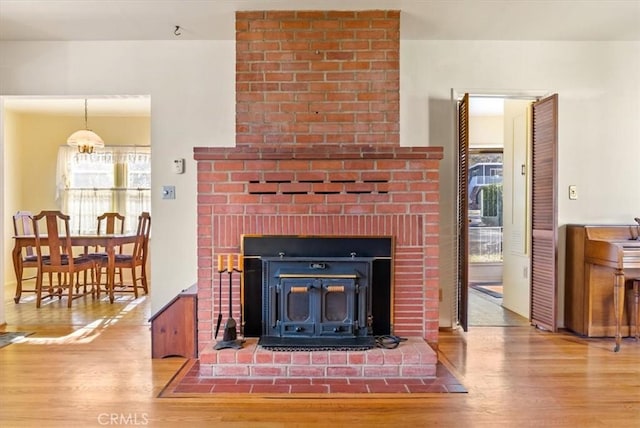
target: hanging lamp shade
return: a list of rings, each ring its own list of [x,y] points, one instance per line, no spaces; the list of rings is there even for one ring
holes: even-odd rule
[[[104,148],[104,141],[94,132],[88,129],[87,124],[87,99],[85,99],[85,128],[74,132],[68,138],[66,143],[70,146],[77,147],[80,153],[92,153],[95,148]]]

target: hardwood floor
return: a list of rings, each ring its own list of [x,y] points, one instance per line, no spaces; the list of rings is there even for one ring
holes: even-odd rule
[[[146,296],[135,300],[129,295],[117,299],[113,305],[87,297],[74,301],[72,310],[67,310],[64,300],[50,302],[37,311],[30,295],[18,305],[13,304],[11,289],[5,293],[5,305],[8,324],[0,330],[34,332],[25,342],[12,344],[0,350],[0,427],[85,427],[110,425],[168,427],[379,427],[399,426],[490,427],[556,426],[561,427],[638,427],[640,419],[640,343],[625,338],[621,351],[613,354],[613,339],[582,339],[568,333],[551,334],[528,327],[472,327],[468,333],[441,332],[439,347],[440,358],[468,389],[469,393],[394,396],[350,395],[310,399],[300,395],[273,396],[245,395],[222,395],[204,399],[178,399],[156,398],[185,360],[180,358],[154,360],[150,359],[149,300]]]

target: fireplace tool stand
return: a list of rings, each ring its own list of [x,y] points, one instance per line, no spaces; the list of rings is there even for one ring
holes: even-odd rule
[[[233,262],[233,254],[227,254],[227,268],[223,269],[221,265],[221,256],[219,256],[218,271],[220,275],[220,284],[222,277],[222,273],[227,272],[229,276],[229,299],[228,318],[225,323],[222,341],[218,341],[214,347],[215,350],[225,349],[229,348],[236,349],[242,348],[243,340],[237,339],[237,324],[232,313],[233,308],[232,303],[232,277],[234,272],[242,273],[240,258],[239,256],[239,264],[238,268],[235,268]],[[217,332],[218,328],[216,328],[216,338],[217,336]],[[218,317],[222,317],[220,313]]]

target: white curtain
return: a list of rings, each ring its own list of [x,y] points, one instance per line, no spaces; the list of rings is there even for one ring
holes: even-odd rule
[[[105,212],[118,212],[124,215],[126,232],[135,232],[139,214],[144,211],[150,212],[151,207],[150,198],[150,147],[140,147],[116,146],[97,150],[91,154],[81,154],[73,147],[61,146],[58,153],[56,185],[56,195],[61,211],[71,217],[71,228],[74,233],[87,234],[96,233],[97,217]]]

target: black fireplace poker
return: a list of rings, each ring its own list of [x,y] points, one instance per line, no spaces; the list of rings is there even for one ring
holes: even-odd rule
[[[219,256],[218,263],[218,271],[221,277],[222,273],[227,272],[229,276],[229,298],[228,317],[225,323],[222,341],[217,342],[214,348],[216,350],[231,348],[234,349],[240,349],[244,341],[237,339],[237,324],[232,313],[233,308],[232,301],[232,278],[234,272],[242,273],[242,256],[238,256],[238,268],[235,267],[233,261],[233,254],[227,254],[227,268],[222,268],[222,255]],[[218,321],[218,325],[216,328],[216,336],[217,338],[217,333],[220,321]],[[219,318],[221,317],[221,309],[220,311]]]
[[[220,270],[221,268],[219,265],[218,270],[218,275],[219,273],[218,282],[218,286],[219,290],[218,297],[218,313],[215,331],[214,338],[217,339],[218,334],[222,319],[222,275],[225,270]]]

